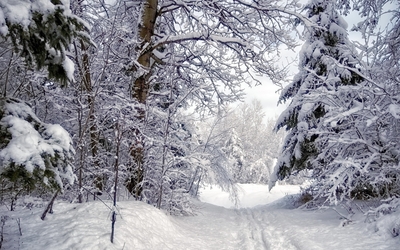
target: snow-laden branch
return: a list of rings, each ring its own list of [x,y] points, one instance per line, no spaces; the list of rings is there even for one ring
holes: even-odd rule
[[[4,98],[0,98],[0,132],[4,138],[0,138],[0,170],[0,175],[7,172],[9,177],[11,173],[19,173],[20,177],[16,179],[10,179],[11,182],[24,182],[41,183],[49,187],[63,191],[63,180],[67,180],[71,185],[74,181],[73,167],[70,162],[75,152],[72,146],[72,140],[68,132],[63,129],[59,124],[48,124],[41,122],[28,105],[18,99]]]
[[[275,12],[282,13],[295,17],[305,25],[306,27],[310,28],[312,27],[320,29],[322,28],[317,24],[304,15],[300,14],[300,12],[290,10],[290,9],[285,7],[271,6],[264,6],[260,3],[253,1],[250,3],[240,0],[236,0],[234,1],[250,8],[267,13],[271,13]]]
[[[345,117],[355,114],[362,110],[363,110],[364,107],[362,103],[359,103],[359,105],[357,105],[354,107],[344,112],[342,112],[333,117],[325,119],[324,122],[325,125],[330,123],[334,128],[334,126],[336,124],[331,124],[335,121],[338,121],[344,118]]]
[[[144,50],[148,51],[152,51],[164,45],[184,42],[187,41],[212,41],[220,43],[229,44],[237,44],[244,48],[250,47],[249,46],[248,42],[247,42],[242,39],[231,37],[226,37],[218,35],[207,34],[207,32],[191,32],[191,33],[174,36],[165,36],[159,40],[153,45],[151,46],[149,45],[144,47]]]

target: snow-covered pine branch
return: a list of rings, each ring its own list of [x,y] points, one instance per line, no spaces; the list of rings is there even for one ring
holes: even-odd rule
[[[69,0],[52,1],[50,0],[20,0],[16,1],[12,0],[4,0],[0,2],[0,39],[8,42],[12,44],[14,50],[25,59],[25,63],[30,67],[34,69],[47,69],[49,78],[57,80],[64,84],[69,81],[73,81],[74,65],[72,61],[68,56],[68,49],[73,40],[78,37],[90,43],[90,39],[86,32],[90,27],[83,20],[72,14]]]
[[[73,172],[74,168],[72,164],[73,157],[75,152],[72,145],[72,140],[68,132],[63,129],[60,125],[43,123],[33,112],[30,106],[23,101],[13,98],[1,98],[0,101],[0,176],[8,181],[10,190],[16,196],[22,192],[31,192],[39,187],[47,188],[55,190],[63,191],[64,183],[73,184],[75,177]]]

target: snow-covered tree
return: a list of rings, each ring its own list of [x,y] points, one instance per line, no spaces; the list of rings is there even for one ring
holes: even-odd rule
[[[243,145],[240,138],[239,138],[235,128],[232,128],[229,132],[228,137],[225,142],[224,144],[223,151],[226,155],[229,160],[229,169],[232,174],[235,181],[240,183],[242,180],[243,176],[242,172],[246,171],[245,170],[245,157]]]
[[[69,55],[75,64],[75,81],[70,83],[67,88],[61,88],[55,84],[46,80],[39,85],[40,89],[36,91],[34,101],[29,95],[26,99],[33,103],[39,117],[46,118],[46,122],[59,123],[71,133],[77,153],[75,159],[76,172],[78,179],[73,193],[68,194],[80,201],[101,195],[105,198],[114,189],[114,159],[118,143],[120,148],[119,157],[119,185],[126,181],[128,171],[131,167],[130,145],[134,137],[132,130],[137,124],[134,119],[136,112],[130,96],[129,77],[125,74],[121,74],[123,57],[129,54],[129,50],[132,45],[127,41],[129,37],[134,37],[134,30],[131,25],[138,16],[134,8],[128,8],[125,2],[121,1],[113,4],[101,3],[94,1],[71,1],[73,13],[81,18],[91,27],[90,32],[94,45],[81,38],[74,39]],[[115,139],[115,130],[118,124],[124,136],[120,141]],[[127,40],[117,39],[124,36]]]
[[[319,175],[319,180],[317,196],[327,197],[330,203],[335,203],[347,199],[365,199],[376,198],[385,199],[400,194],[398,168],[399,163],[398,142],[399,137],[397,116],[398,108],[397,104],[398,94],[398,55],[399,47],[396,43],[398,28],[398,12],[384,11],[390,1],[383,1],[373,5],[375,11],[371,11],[371,3],[367,1],[355,1],[362,16],[367,16],[364,20],[356,25],[353,30],[360,31],[366,42],[364,46],[359,46],[361,71],[356,72],[363,80],[353,86],[340,86],[335,96],[335,112],[328,112],[323,125],[320,130],[321,135],[318,140],[324,147],[318,157],[319,161],[323,161],[325,166],[318,169]],[[389,24],[380,20],[385,14],[391,17]]]
[[[327,176],[333,176],[323,181],[323,188],[321,192],[327,193],[330,202],[335,202],[345,199],[361,198],[366,199],[377,197],[382,199],[399,195],[399,185],[398,164],[399,166],[398,141],[398,93],[399,45],[396,43],[399,23],[398,12],[383,11],[389,1],[383,1],[374,6],[377,11],[371,12],[369,3],[364,1],[358,1],[360,12],[368,17],[352,29],[360,31],[367,42],[363,47],[359,46],[364,60],[362,73],[364,81],[351,88],[342,89],[355,97],[356,101],[341,104],[342,110],[330,117],[324,131],[332,130],[332,127],[342,127],[341,135],[330,136],[325,152],[321,155],[321,159],[329,154],[333,160],[329,165],[329,171],[325,172]],[[380,20],[384,14],[391,16],[389,24]],[[339,121],[343,124],[342,120],[347,120],[347,127],[343,128]]]
[[[29,193],[40,187],[54,190],[63,191],[65,181],[70,184],[74,183],[75,177],[73,170],[72,159],[75,152],[72,146],[72,141],[69,134],[60,125],[43,123],[33,112],[29,105],[20,100],[12,98],[0,98],[0,176],[3,192],[10,193],[11,199],[11,207],[13,207],[13,202],[20,194]]]
[[[139,103],[137,110],[139,123],[144,123],[146,115],[145,105],[153,88],[165,84],[161,78],[168,74],[174,74],[179,76],[175,85],[182,95],[189,95],[186,99],[197,107],[200,113],[207,109],[216,110],[217,105],[228,103],[241,98],[242,94],[242,84],[251,84],[258,81],[253,74],[264,74],[276,81],[282,80],[283,72],[273,65],[273,59],[279,46],[283,43],[290,47],[294,44],[285,29],[289,20],[285,11],[293,7],[290,3],[281,3],[277,1],[268,1],[249,3],[245,1],[226,2],[190,1],[183,1],[179,2],[148,0],[141,3],[138,37],[138,43],[129,63],[125,66],[132,75],[132,97]],[[145,135],[141,134],[140,130],[135,130],[138,140],[132,151],[144,157],[137,157],[137,168],[142,168],[145,152]],[[282,29],[276,29],[278,22]]]
[[[359,62],[353,45],[348,39],[347,30],[347,24],[336,9],[335,1],[329,0],[311,0],[306,6],[307,16],[313,24],[305,26],[305,43],[300,53],[299,72],[291,83],[283,91],[280,98],[280,102],[291,101],[289,106],[280,117],[276,126],[277,130],[285,126],[289,132],[284,143],[283,150],[276,165],[278,178],[282,179],[302,170],[309,169],[314,169],[314,176],[324,178],[324,174],[320,170],[330,163],[331,158],[317,157],[326,148],[325,140],[329,140],[330,134],[340,134],[351,125],[351,119],[340,119],[336,121],[328,134],[321,134],[321,127],[329,122],[328,117],[332,117],[348,109],[349,105],[356,106],[361,100],[351,89],[363,80],[358,69]]]
[[[65,86],[68,81],[72,82],[74,78],[74,64],[70,58],[69,48],[74,38],[79,37],[87,42],[90,40],[86,33],[88,26],[80,19],[71,13],[69,0],[10,1],[6,0],[0,2],[0,28],[1,72],[0,81],[2,101],[2,110],[6,116],[2,118],[2,128],[4,139],[2,146],[2,181],[14,184],[15,197],[23,192],[29,192],[39,187],[49,190],[63,191],[62,179],[67,178],[71,182],[73,178],[72,169],[73,162],[71,140],[68,133],[58,125],[50,125],[54,123],[65,124],[63,117],[56,113],[52,113],[55,107],[58,112],[66,103],[58,106],[54,101],[55,97],[50,92],[63,96],[56,86]],[[26,136],[26,145],[14,148],[17,143],[21,143]],[[14,157],[23,151],[20,158]],[[28,106],[23,100],[30,104],[33,110]],[[19,124],[20,126],[9,124],[7,122]]]
[[[220,110],[220,115],[213,119],[213,123],[209,123],[201,124],[200,127],[207,126],[207,132],[202,131],[202,139],[209,141],[213,144],[215,158],[227,165],[227,167],[234,181],[241,183],[268,183],[272,168],[283,138],[283,132],[275,133],[273,129],[276,120],[271,118],[264,122],[265,114],[262,108],[260,101],[254,100],[250,103],[242,103],[232,110],[228,108]]]
[[[312,169],[311,174],[315,181],[311,188],[314,198],[324,198],[330,204],[350,199],[378,197],[385,198],[398,195],[399,189],[398,167],[399,163],[398,142],[399,135],[398,130],[398,55],[399,47],[397,42],[398,24],[398,11],[384,11],[390,1],[382,1],[376,4],[369,1],[356,0],[352,9],[359,12],[364,19],[351,29],[361,32],[366,44],[357,43],[359,54],[355,51],[354,46],[347,38],[346,27],[338,13],[339,9],[346,15],[351,8],[349,1],[310,1],[307,6],[309,19],[317,24],[306,27],[306,42],[300,54],[300,72],[281,95],[281,101],[291,100],[289,107],[281,116],[277,125],[278,129],[286,126],[289,132],[275,172],[280,179],[305,169]],[[387,26],[380,21],[383,15],[391,14],[391,19]]]
[[[261,182],[266,183],[268,182],[273,162],[276,157],[282,142],[283,132],[274,133],[273,129],[274,119],[271,118],[265,122],[265,117],[266,115],[259,100],[252,100],[252,102],[240,104],[237,109],[234,110],[232,117],[228,118],[228,124],[235,127],[238,132],[238,136],[241,140],[243,147],[245,164],[244,165],[241,174],[241,182],[246,183],[257,183]]]

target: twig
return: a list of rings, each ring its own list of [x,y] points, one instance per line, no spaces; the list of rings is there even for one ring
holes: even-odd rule
[[[352,223],[352,220],[338,211],[337,210],[336,208],[332,208],[335,212],[339,214],[342,218],[346,220],[343,224],[342,222],[342,226],[344,226],[350,223],[351,221]]]
[[[356,206],[359,210],[360,211],[364,214],[366,214],[366,213],[362,208],[361,206],[356,203],[355,204]]]
[[[17,218],[16,221],[17,222],[20,235],[21,236],[22,236],[21,221],[21,219],[19,218]]]
[[[113,211],[112,207],[111,207],[104,202],[101,198],[97,197],[99,201],[100,201],[111,211]],[[91,194],[95,194],[92,192],[88,189],[83,186],[82,185],[82,189],[83,189],[89,193]]]

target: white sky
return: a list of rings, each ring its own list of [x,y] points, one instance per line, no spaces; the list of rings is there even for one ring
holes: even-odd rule
[[[280,94],[280,88],[272,83],[267,77],[261,78],[262,84],[251,88],[246,86],[245,91],[246,95],[245,102],[250,104],[253,99],[258,99],[262,104],[267,118],[274,118],[280,115],[284,110],[288,104],[282,104],[278,105],[278,101]],[[298,58],[298,54],[302,46],[303,42],[299,41],[299,45],[296,49],[296,51],[281,51],[280,54],[282,59],[280,63],[283,65],[287,65],[292,62],[289,68],[290,73],[286,85],[290,82],[292,78],[298,71],[298,67],[297,62]]]

